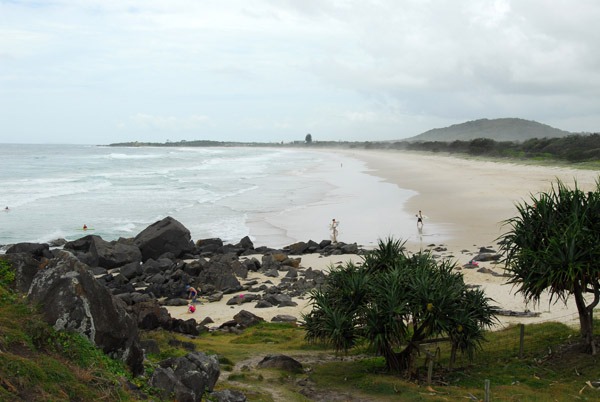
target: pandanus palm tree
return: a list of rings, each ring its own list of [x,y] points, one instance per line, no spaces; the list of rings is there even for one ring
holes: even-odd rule
[[[585,192],[579,189],[576,182],[572,190],[558,180],[550,191],[531,196],[530,203],[517,204],[518,215],[504,222],[511,229],[501,237],[501,248],[505,254],[505,262],[510,284],[514,284],[527,301],[539,302],[543,292],[548,291],[550,295],[550,300],[561,300],[565,302],[573,295],[578,311],[582,338],[593,354],[597,353],[593,337],[593,309],[599,304],[600,297],[600,187],[597,182],[595,191]]]
[[[451,366],[458,350],[472,356],[473,351],[479,348],[484,337],[483,329],[492,325],[494,320],[494,309],[481,291],[468,289],[461,274],[454,271],[454,264],[449,261],[438,262],[428,253],[418,253],[409,257],[404,251],[403,243],[390,238],[385,241],[379,241],[378,247],[367,255],[361,267],[349,263],[339,268],[332,268],[328,279],[323,287],[311,293],[312,310],[303,316],[307,339],[311,341],[322,341],[330,344],[339,352],[346,352],[364,338],[375,352],[385,358],[387,370],[394,372],[406,371],[410,376],[414,371],[414,360],[423,343],[435,340],[452,342]]]

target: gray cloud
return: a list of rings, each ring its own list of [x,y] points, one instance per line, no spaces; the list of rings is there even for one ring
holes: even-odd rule
[[[533,119],[571,131],[597,131],[600,124],[600,54],[595,51],[600,38],[597,22],[600,16],[600,3],[591,0],[559,1],[526,0],[346,1],[230,1],[214,3],[182,1],[57,0],[52,2],[0,2],[0,142],[15,142],[17,134],[31,142],[64,142],[101,143],[126,140],[163,140],[167,138],[274,141],[299,139],[310,131],[316,139],[393,139],[414,135],[433,127],[486,117],[518,117]]]

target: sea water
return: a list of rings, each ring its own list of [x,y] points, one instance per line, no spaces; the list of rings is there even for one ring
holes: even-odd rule
[[[367,247],[388,236],[409,240],[424,235],[417,232],[414,215],[403,210],[403,204],[415,193],[384,181],[370,174],[363,162],[343,154],[286,148],[124,147],[66,145],[32,145],[0,144],[1,171],[0,178],[0,246],[22,242],[45,242],[60,238],[71,240],[90,234],[100,235],[105,240],[133,237],[149,225],[170,215],[189,229],[193,240],[218,237],[229,243],[235,243],[245,236],[250,236],[256,246],[280,247],[299,241],[328,239],[331,235],[329,224],[333,218],[340,221],[338,241],[355,242]],[[443,231],[428,225],[433,241],[444,237]],[[84,225],[93,230],[82,231]]]

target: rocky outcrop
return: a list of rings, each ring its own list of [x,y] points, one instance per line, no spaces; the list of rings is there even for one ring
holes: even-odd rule
[[[178,221],[171,217],[166,217],[160,221],[156,222],[148,227],[137,235],[134,240],[134,244],[140,249],[143,261],[150,259],[157,259],[168,252],[176,258],[193,250],[194,247],[189,230]]]
[[[90,274],[87,267],[67,252],[61,251],[44,269],[37,272],[32,281],[28,294],[30,300],[39,303],[45,320],[57,330],[68,330],[76,332],[88,339],[109,356],[123,360],[129,367],[134,375],[142,374],[143,352],[139,345],[137,326],[120,302]]]
[[[15,280],[13,286],[14,290],[23,293],[27,293],[35,276],[41,268],[40,267],[41,265],[39,261],[28,254],[20,253],[14,254],[7,254],[3,256],[0,256],[0,258],[7,260],[11,265],[15,272]]]
[[[126,239],[120,239],[116,241],[109,242],[96,235],[89,235],[73,241],[68,242],[64,245],[64,249],[71,251],[81,261],[91,267],[101,267],[107,269],[117,268],[132,263],[138,264],[141,260],[141,253],[139,248]]]
[[[268,355],[262,360],[258,363],[257,367],[262,368],[273,368],[290,372],[301,372],[303,368],[301,363],[294,359],[288,356],[280,354],[275,355]]]
[[[28,254],[37,259],[44,258],[52,258],[53,255],[49,248],[48,244],[30,243],[19,243],[10,247],[6,250],[6,254],[14,254],[21,253]]]
[[[220,374],[220,368],[216,356],[209,356],[202,352],[194,352],[182,357],[172,358],[159,362],[159,367],[155,369],[150,380],[150,385],[155,388],[159,389],[160,393],[163,398],[170,398],[174,397],[177,401],[186,402],[201,402],[205,392],[212,392]]]

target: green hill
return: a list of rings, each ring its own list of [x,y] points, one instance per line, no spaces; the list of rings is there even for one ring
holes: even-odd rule
[[[555,138],[564,137],[572,133],[565,131],[538,122],[516,118],[501,118],[499,119],[481,119],[454,125],[444,128],[438,128],[430,130],[416,136],[408,138],[407,141],[446,141],[448,142],[458,140],[467,141],[479,138],[483,138],[492,139],[496,141],[513,141],[520,142],[535,138]]]

